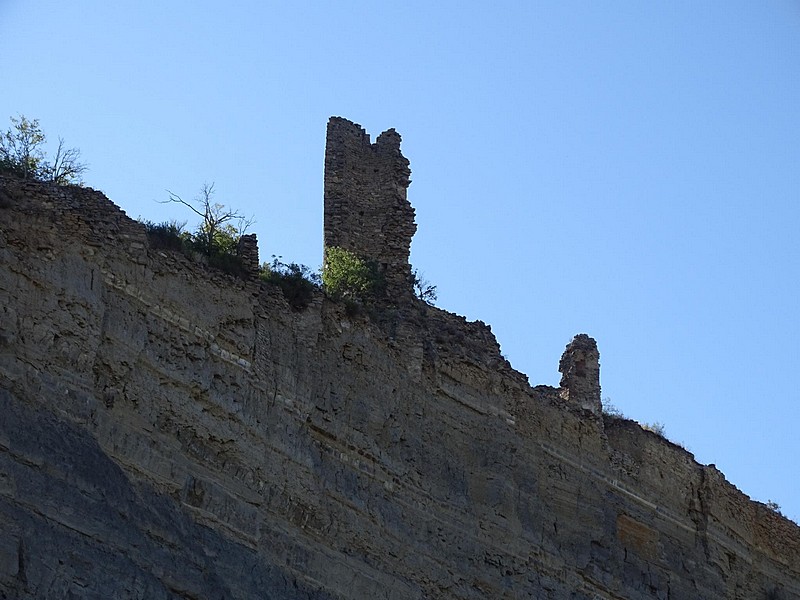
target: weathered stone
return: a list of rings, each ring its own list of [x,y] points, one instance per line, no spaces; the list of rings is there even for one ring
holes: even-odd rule
[[[241,236],[238,242],[237,254],[242,263],[246,276],[252,279],[257,279],[260,267],[258,244],[256,234],[246,234]]]
[[[591,412],[596,416],[600,416],[602,412],[600,383],[599,378],[599,354],[595,340],[585,334],[578,334],[568,345],[560,360],[559,371],[563,375],[560,384],[562,397],[580,407]]]

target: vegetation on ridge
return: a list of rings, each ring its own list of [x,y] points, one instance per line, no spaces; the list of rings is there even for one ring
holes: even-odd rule
[[[194,234],[191,236],[194,249],[210,258],[217,256],[236,254],[239,239],[255,221],[254,217],[246,218],[243,214],[224,205],[213,201],[214,191],[214,183],[204,183],[198,196],[191,202],[184,200],[176,194],[168,190],[169,198],[161,203],[178,203],[188,208],[202,219]]]
[[[184,205],[202,219],[193,234],[184,230],[186,222],[171,221],[159,223],[148,221],[141,221],[145,227],[152,244],[156,247],[182,252],[189,257],[196,255],[204,256],[209,265],[236,276],[244,276],[244,267],[238,253],[238,246],[240,238],[253,223],[253,218],[246,218],[237,211],[228,209],[225,205],[213,201],[214,185],[205,183],[199,195],[191,202],[183,200],[180,196],[169,191],[169,199],[160,203],[176,203]]]
[[[610,398],[607,397],[602,399],[602,412],[604,416],[613,419],[618,419],[631,420],[616,406],[612,403]],[[651,432],[667,440],[669,440],[666,434],[666,429],[664,424],[660,422],[646,423],[640,423],[637,421],[641,428]]]
[[[174,220],[157,223],[140,219],[153,247],[180,252],[189,257],[203,256],[209,265],[237,276],[245,275],[238,249],[240,238],[254,222],[254,217],[247,218],[241,213],[213,200],[215,183],[205,183],[197,197],[189,201],[168,190],[169,198],[161,203],[180,203],[202,219],[193,233],[185,229],[187,223]],[[259,276],[263,281],[279,285],[292,308],[300,309],[310,305],[315,289],[322,288],[329,297],[346,303],[349,310],[357,310],[360,304],[386,296],[386,280],[376,262],[363,259],[342,247],[326,248],[324,267],[316,272],[302,264],[282,262],[281,257],[273,256],[273,262],[261,265]],[[37,119],[31,120],[21,115],[11,119],[12,127],[0,135],[0,174],[9,174],[20,178],[59,184],[82,184],[82,175],[88,167],[80,161],[80,151],[76,148],[66,148],[61,137],[52,162],[46,158],[43,148],[47,140]],[[415,294],[420,300],[431,304],[437,299],[436,286],[425,280],[415,268],[411,273],[410,284]]]
[[[340,247],[328,247],[325,253],[325,264],[322,270],[321,279],[324,288],[327,294],[334,299],[341,300],[352,303],[359,303],[384,296],[386,291],[386,281],[376,262],[363,259],[352,252]],[[427,303],[432,303],[437,299],[436,286],[424,279],[415,268],[411,273],[410,284],[416,296]]]
[[[319,289],[321,285],[321,278],[319,273],[312,270],[305,265],[294,263],[283,263],[280,256],[273,256],[273,262],[262,264],[259,276],[261,280],[279,286],[289,304],[296,310],[300,310],[310,305],[313,300],[315,290]]]
[[[413,287],[415,295],[421,300],[429,304],[433,304],[438,299],[437,286],[432,284],[420,274],[417,269],[413,269],[411,274]]]
[[[0,174],[9,174],[20,178],[53,183],[59,185],[82,184],[82,175],[88,167],[80,161],[80,151],[76,148],[65,148],[64,138],[60,138],[52,161],[47,159],[43,149],[46,143],[46,137],[37,119],[29,120],[22,114],[17,118],[11,117],[12,127],[0,135]]]

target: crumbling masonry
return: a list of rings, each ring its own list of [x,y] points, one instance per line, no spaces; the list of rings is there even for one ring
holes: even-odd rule
[[[568,344],[561,358],[559,365],[559,371],[562,375],[559,394],[565,399],[584,409],[589,411],[598,416],[602,415],[601,396],[601,391],[599,379],[599,354],[596,341],[592,338],[585,334],[579,334]]]
[[[360,125],[339,117],[333,117],[328,121],[325,163],[324,190],[324,244],[326,248],[341,247],[354,253],[363,259],[376,262],[386,279],[388,296],[394,299],[412,294],[411,270],[409,260],[411,238],[416,231],[413,208],[407,199],[407,189],[410,183],[409,161],[400,152],[401,136],[393,129],[384,132],[371,144],[369,136]]]

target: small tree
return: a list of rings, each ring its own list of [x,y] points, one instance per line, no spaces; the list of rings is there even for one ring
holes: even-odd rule
[[[769,499],[766,503],[767,508],[773,512],[779,515],[784,515],[782,514],[780,505],[776,502]]]
[[[437,299],[437,286],[432,284],[421,275],[415,268],[411,274],[414,291],[416,296],[421,300],[429,304],[433,304]]]
[[[79,162],[80,152],[77,148],[64,148],[64,138],[59,137],[59,141],[55,156],[52,165],[45,164],[46,173],[45,179],[60,185],[72,183],[82,184],[82,176],[88,167],[84,164]]]
[[[229,209],[224,205],[213,201],[214,189],[214,183],[205,183],[198,197],[192,202],[185,201],[179,196],[168,190],[169,198],[161,203],[178,203],[187,207],[193,212],[201,217],[202,221],[193,237],[195,247],[204,254],[210,257],[235,254],[239,239],[254,222],[254,217],[247,218],[237,211]]]
[[[0,165],[4,171],[10,172],[25,179],[40,179],[45,161],[44,153],[41,148],[46,139],[37,119],[30,121],[23,115],[18,118],[11,117],[12,127],[5,132],[0,139]]]
[[[61,185],[74,183],[80,185],[82,175],[88,167],[79,161],[80,151],[76,148],[65,148],[63,138],[59,138],[59,142],[53,163],[47,161],[42,148],[46,142],[46,137],[41,128],[38,119],[28,120],[23,114],[17,118],[11,117],[12,127],[0,136],[0,171],[4,171],[25,179],[33,179],[41,181],[48,181]]]

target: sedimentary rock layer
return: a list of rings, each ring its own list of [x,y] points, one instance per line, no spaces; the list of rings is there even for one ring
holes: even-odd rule
[[[382,307],[353,316],[320,293],[306,310],[292,310],[277,287],[233,278],[177,254],[151,248],[143,229],[98,192],[0,178],[0,598],[480,598],[749,599],[800,598],[800,534],[796,525],[743,495],[712,466],[697,465],[690,453],[629,421],[605,418],[554,388],[529,386],[524,376],[510,369],[488,327],[420,303]],[[582,338],[579,347],[590,358],[593,351]]]

